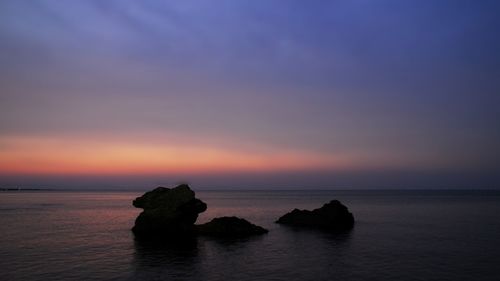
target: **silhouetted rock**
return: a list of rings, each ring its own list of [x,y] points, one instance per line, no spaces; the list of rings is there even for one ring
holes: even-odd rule
[[[196,226],[197,232],[198,234],[203,235],[217,237],[240,237],[263,234],[268,232],[268,230],[261,227],[253,224],[244,219],[235,217],[221,217],[217,218],[213,218],[210,222]]]
[[[164,236],[176,236],[176,241],[181,241],[189,238],[196,234],[209,236],[222,237],[241,237],[266,233],[269,232],[265,229],[255,225],[243,219],[235,217],[224,217],[216,218],[209,222],[201,225],[194,225],[199,213],[203,212],[207,209],[207,205],[203,202],[195,197],[195,193],[190,189],[188,185],[183,184],[172,189],[160,187],[148,192],[132,201],[135,207],[145,209],[137,218],[133,230],[137,237],[160,238]]]
[[[313,211],[295,209],[279,218],[276,223],[299,227],[315,228],[332,231],[339,231],[351,229],[354,224],[354,219],[352,213],[349,212],[347,207],[337,200],[332,200],[332,201]]]
[[[132,230],[136,235],[141,236],[182,235],[194,234],[194,225],[199,213],[204,212],[208,206],[205,203],[195,197],[195,193],[185,184],[183,184],[171,189],[163,187],[159,187],[151,191],[147,192],[133,201],[135,207],[145,209],[137,218],[134,226]]]

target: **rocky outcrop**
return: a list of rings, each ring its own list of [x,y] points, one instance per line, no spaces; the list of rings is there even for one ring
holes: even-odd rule
[[[264,234],[268,232],[268,230],[261,227],[253,224],[244,219],[239,218],[235,217],[220,217],[214,219],[207,223],[196,226],[197,233],[201,235],[216,237],[242,237],[247,236]]]
[[[295,209],[279,218],[276,223],[297,227],[314,228],[330,231],[342,231],[351,229],[354,225],[354,217],[349,211],[347,207],[337,200],[333,200],[319,208],[311,211]]]
[[[146,237],[152,237],[175,236],[181,239],[187,238],[196,235],[202,235],[218,237],[240,237],[267,233],[266,229],[255,225],[243,219],[235,217],[224,217],[216,218],[209,222],[201,225],[195,225],[199,213],[203,212],[207,209],[207,205],[202,201],[196,198],[194,193],[187,184],[183,184],[171,189],[160,187],[146,193],[132,202],[135,207],[144,209],[136,219],[135,224],[132,230],[137,238]]]
[[[194,234],[194,225],[199,213],[203,212],[207,209],[207,205],[203,202],[195,197],[195,193],[185,184],[183,184],[171,189],[163,187],[159,187],[151,191],[147,192],[133,201],[135,207],[145,209],[137,218],[134,226],[132,230],[137,236],[176,235],[187,235]]]

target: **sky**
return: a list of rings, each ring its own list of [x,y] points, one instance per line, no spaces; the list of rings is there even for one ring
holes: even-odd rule
[[[0,4],[0,186],[67,188],[139,188],[187,182],[198,188],[262,189],[483,188],[500,188],[500,30],[500,1],[384,1],[353,0],[349,1],[222,0],[218,1],[114,1],[2,0]]]

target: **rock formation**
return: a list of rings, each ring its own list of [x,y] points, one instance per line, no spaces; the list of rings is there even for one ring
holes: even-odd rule
[[[135,207],[144,209],[136,219],[135,224],[132,230],[137,237],[149,237],[176,236],[180,238],[190,237],[197,234],[210,236],[225,237],[236,237],[247,236],[266,233],[266,229],[252,224],[246,220],[235,217],[226,217],[216,218],[205,224],[194,226],[199,213],[203,212],[207,209],[207,205],[202,201],[196,198],[194,193],[187,184],[183,184],[171,189],[160,187],[146,193],[132,202]]]
[[[337,200],[333,200],[319,208],[312,211],[295,209],[279,218],[275,223],[299,227],[314,228],[332,231],[337,231],[348,230],[352,228],[354,224],[354,219],[352,213],[350,213],[347,207]]]
[[[195,193],[185,184],[183,184],[171,189],[163,187],[159,187],[151,191],[147,192],[133,201],[135,207],[145,209],[137,218],[132,231],[138,236],[145,235],[184,235],[193,234],[194,230],[193,226],[197,218],[199,213],[203,212],[207,209],[207,205],[203,202],[195,197]]]
[[[215,237],[239,237],[253,235],[263,234],[269,231],[259,226],[253,224],[244,219],[239,218],[235,217],[218,217],[220,218],[215,218],[209,222],[201,225],[196,226],[198,234],[203,235]]]

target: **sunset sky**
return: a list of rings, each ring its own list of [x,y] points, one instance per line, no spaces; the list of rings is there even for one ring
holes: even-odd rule
[[[34,1],[2,0],[0,4],[0,187],[107,188],[138,188],[189,182],[196,188],[342,188],[500,188],[500,1],[232,1]]]

